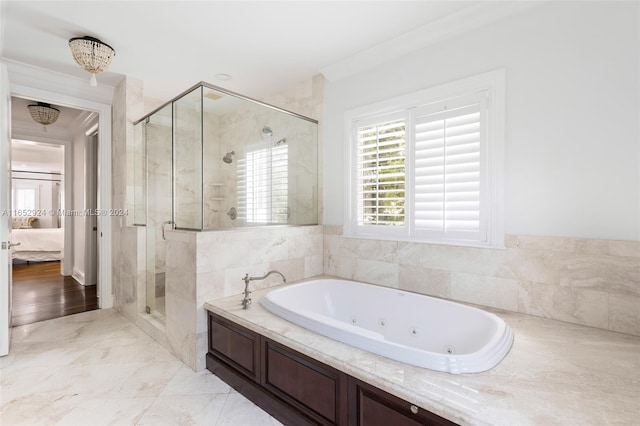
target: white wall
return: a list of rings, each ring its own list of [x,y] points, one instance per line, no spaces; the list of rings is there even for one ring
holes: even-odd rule
[[[507,87],[505,198],[505,231],[509,234],[640,240],[640,146],[639,142],[640,46],[639,4],[635,2],[593,3],[562,2],[546,4],[521,14],[415,52],[396,60],[338,81],[325,82],[325,164],[343,164],[343,112],[349,109],[501,67],[506,67]],[[332,167],[331,173],[324,173],[325,203],[324,224],[342,225],[343,189],[347,183],[340,167]]]

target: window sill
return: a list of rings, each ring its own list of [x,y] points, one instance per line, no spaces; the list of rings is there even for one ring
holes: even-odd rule
[[[360,234],[351,234],[344,232],[340,235],[345,238],[358,239],[388,241],[392,241],[410,243],[435,245],[452,246],[470,248],[492,249],[499,250],[506,250],[505,238],[503,236],[499,238],[500,242],[496,244],[482,243],[481,242],[457,240],[430,240],[413,238],[394,235],[382,235]]]

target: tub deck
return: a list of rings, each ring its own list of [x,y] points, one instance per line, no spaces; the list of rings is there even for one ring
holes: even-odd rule
[[[240,305],[241,295],[209,302],[205,308],[241,325],[401,398],[460,424],[516,424],[520,425],[613,424],[636,424],[640,414],[640,355],[640,337],[487,308],[482,309],[498,313],[510,326],[517,337],[509,354],[498,366],[484,373],[453,375],[409,365],[374,354],[314,333],[271,314],[257,303],[270,289],[253,292],[254,304],[250,310],[243,310]]]

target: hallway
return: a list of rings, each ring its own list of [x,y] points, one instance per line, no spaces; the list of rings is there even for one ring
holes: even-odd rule
[[[96,286],[83,286],[70,276],[66,277],[60,274],[60,261],[40,262],[28,264],[17,264],[13,266],[13,304],[12,323],[14,327],[82,312],[98,309]]]

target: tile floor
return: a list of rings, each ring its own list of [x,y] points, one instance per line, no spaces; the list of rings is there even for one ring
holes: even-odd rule
[[[279,425],[277,421],[206,370],[195,373],[160,345],[114,310],[98,310],[13,328],[11,354],[0,359],[0,424],[5,425],[214,425],[246,426],[259,425]]]

